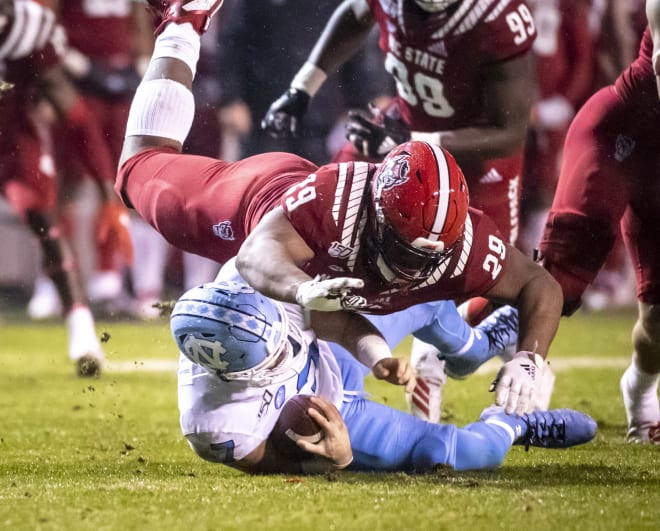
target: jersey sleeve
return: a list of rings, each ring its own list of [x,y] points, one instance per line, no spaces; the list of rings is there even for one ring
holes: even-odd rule
[[[504,9],[495,8],[484,19],[485,23],[478,26],[483,36],[474,41],[482,45],[481,53],[484,64],[500,62],[525,54],[531,49],[536,37],[536,29],[531,11],[525,2],[519,0],[510,2]]]

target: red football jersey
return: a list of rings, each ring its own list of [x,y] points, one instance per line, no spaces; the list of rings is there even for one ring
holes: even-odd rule
[[[419,303],[444,299],[462,299],[483,294],[496,283],[506,263],[506,249],[500,234],[491,220],[479,211],[470,208],[463,243],[450,260],[442,265],[423,283],[406,289],[385,288],[372,272],[361,249],[363,242],[363,232],[367,221],[364,197],[369,197],[369,184],[377,166],[362,162],[349,162],[324,166],[288,191],[281,200],[286,215],[296,230],[314,252],[316,257],[302,268],[312,276],[319,274],[326,278],[345,276],[362,278],[365,282],[364,288],[356,291],[348,307],[366,313],[391,313]]]
[[[436,131],[451,130],[481,123],[484,119],[483,112],[482,76],[484,67],[524,54],[531,48],[536,32],[532,15],[525,2],[518,0],[503,3],[499,0],[465,0],[443,12],[429,13],[422,10],[411,0],[367,0],[376,23],[380,31],[379,45],[385,55],[385,67],[395,79],[403,118],[414,131]]]
[[[562,95],[575,105],[583,102],[590,94],[595,58],[596,37],[590,30],[591,0],[527,0],[533,13],[538,35],[534,42],[533,49],[536,60],[539,98],[543,99],[557,94]]]
[[[134,53],[134,41],[133,36],[135,32],[131,13],[134,0],[115,0],[111,1],[89,0],[67,0],[60,3],[60,20],[66,29],[71,46],[93,59],[101,60],[108,63],[131,64]]]

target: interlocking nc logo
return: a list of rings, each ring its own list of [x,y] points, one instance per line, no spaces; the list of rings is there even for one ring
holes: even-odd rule
[[[230,221],[224,221],[217,224],[213,225],[213,229],[214,235],[224,240],[235,240],[233,229]]]
[[[230,363],[222,359],[222,355],[227,352],[221,342],[197,338],[193,336],[189,336],[185,341],[183,345],[185,352],[192,361],[204,367],[219,371],[225,371]]]

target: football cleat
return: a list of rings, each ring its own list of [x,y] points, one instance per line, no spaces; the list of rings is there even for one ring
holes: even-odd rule
[[[656,387],[650,391],[642,395],[635,393],[630,384],[629,379],[632,366],[629,366],[623,375],[620,381],[620,388],[622,393],[628,424],[628,431],[626,437],[627,442],[643,444],[660,444],[660,406]]]
[[[476,328],[485,333],[489,340],[491,355],[498,355],[506,361],[510,361],[517,350],[518,330],[519,321],[518,318],[518,312],[516,308],[506,305],[497,309],[484,319]]]
[[[105,360],[105,356],[101,347],[99,339],[96,336],[93,317],[89,309],[85,306],[77,306],[67,315],[66,319],[69,341],[69,356],[76,364],[77,375],[84,377],[99,377]]]
[[[547,411],[537,411],[520,416],[527,428],[526,432],[514,442],[514,445],[524,445],[527,450],[530,446],[554,449],[571,447],[577,445],[586,443],[593,439],[597,430],[597,422],[588,415],[569,409],[556,409]]]
[[[156,15],[159,24],[154,34],[158,36],[170,21],[179,24],[190,23],[197,32],[201,35],[208,29],[211,19],[221,7],[224,0],[147,0],[152,12]]]
[[[410,362],[416,374],[416,386],[411,393],[406,393],[406,401],[412,414],[417,417],[432,423],[439,423],[441,415],[442,388],[446,381],[446,375],[444,369],[444,361],[438,359],[438,350],[433,346],[414,338],[411,351]]]

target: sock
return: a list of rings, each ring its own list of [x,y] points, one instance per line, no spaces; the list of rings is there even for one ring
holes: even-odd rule
[[[457,470],[493,469],[500,465],[511,447],[516,427],[510,425],[509,421],[497,419],[498,421],[474,422],[457,431],[456,452],[454,467]],[[509,416],[501,415],[508,418]]]

